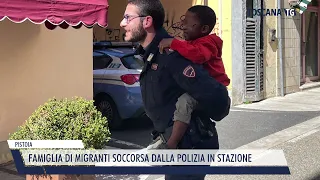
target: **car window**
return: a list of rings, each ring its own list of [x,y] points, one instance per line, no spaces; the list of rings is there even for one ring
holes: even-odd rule
[[[112,58],[111,57],[107,55],[101,55],[103,54],[96,56],[93,57],[93,70],[103,69],[108,67],[108,65],[112,62]]]
[[[137,69],[141,70],[142,69],[144,64],[142,59],[139,59],[138,56],[130,55],[128,56],[122,57],[121,59],[124,66],[128,69]]]

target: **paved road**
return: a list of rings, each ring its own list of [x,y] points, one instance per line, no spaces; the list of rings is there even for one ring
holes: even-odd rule
[[[296,112],[284,111],[270,111],[252,110],[237,108],[232,108],[230,115],[220,122],[217,123],[217,128],[219,135],[220,143],[220,147],[226,149],[233,149],[261,138],[297,124],[320,115],[320,112],[316,111],[309,112],[305,111]],[[139,120],[132,120],[128,121],[122,130],[112,131],[112,137],[113,139],[110,143],[111,146],[115,146],[121,148],[141,148],[147,146],[150,141],[150,133],[152,130],[152,126],[151,122],[145,119],[141,119]]]

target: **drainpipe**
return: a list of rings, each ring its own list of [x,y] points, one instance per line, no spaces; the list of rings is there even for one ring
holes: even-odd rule
[[[280,73],[280,95],[283,96],[284,96],[284,76],[283,63],[283,59],[282,42],[282,31],[281,16],[277,16],[277,29],[278,35],[277,33],[278,39],[278,45],[279,57]],[[281,9],[281,4],[282,0],[277,0],[277,3],[278,9]]]

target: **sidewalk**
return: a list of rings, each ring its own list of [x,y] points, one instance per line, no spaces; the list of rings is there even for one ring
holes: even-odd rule
[[[245,104],[237,106],[235,107],[238,108],[253,109],[258,110],[262,110],[283,111],[320,111],[320,88],[315,88],[313,89],[312,89],[300,92],[289,94],[283,97],[276,97],[267,99],[260,102],[249,104]]]
[[[10,162],[5,164],[4,164],[0,166],[0,177],[1,177],[0,179],[7,180],[24,180],[26,179],[25,175],[22,175],[18,174],[17,170],[16,170],[14,162]]]

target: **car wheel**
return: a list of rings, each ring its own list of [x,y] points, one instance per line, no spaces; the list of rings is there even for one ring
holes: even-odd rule
[[[122,124],[122,120],[119,115],[118,111],[115,104],[111,98],[109,96],[105,95],[103,96],[101,96],[96,99],[95,104],[97,108],[102,114],[103,116],[107,118],[110,129],[117,129],[121,128]]]

